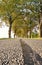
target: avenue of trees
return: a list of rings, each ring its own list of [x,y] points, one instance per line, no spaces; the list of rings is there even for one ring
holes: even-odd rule
[[[31,38],[31,37],[42,37],[42,0],[0,0],[0,18],[2,20],[2,23],[4,21],[9,28],[9,38],[11,38],[11,31],[13,31],[14,32],[14,38],[16,35],[17,37],[26,37],[26,38]],[[36,30],[39,27],[39,35]],[[35,32],[32,31],[35,29]],[[39,26],[37,27],[37,26]],[[1,25],[1,24],[0,25]],[[35,28],[36,28],[36,29]]]

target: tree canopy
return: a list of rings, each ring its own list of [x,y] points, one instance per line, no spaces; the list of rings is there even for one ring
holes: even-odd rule
[[[40,35],[42,38],[42,32],[41,27],[42,29],[41,21],[42,23],[41,19],[42,19],[41,13],[42,15],[41,11],[42,13],[42,4],[41,6],[42,1],[40,0],[7,0],[9,1],[5,0],[0,0],[0,18],[5,21],[5,22],[9,27],[9,38],[11,38],[11,29],[13,31],[15,35],[13,36],[17,35],[15,36],[24,37],[28,37],[28,33],[31,33],[29,35],[30,39],[32,35],[32,32],[35,26],[39,25],[40,31]]]

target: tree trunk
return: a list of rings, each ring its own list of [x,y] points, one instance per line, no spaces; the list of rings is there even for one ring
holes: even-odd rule
[[[27,34],[27,39],[28,37],[28,32]]]
[[[38,19],[39,17],[39,36],[42,37],[42,17],[40,13]]]
[[[42,37],[42,14],[40,17],[40,37]]]
[[[40,29],[40,37],[42,37],[42,24],[41,22]]]
[[[31,37],[31,32],[32,32],[30,28],[30,39]]]
[[[15,28],[14,35],[14,39],[16,36],[16,30]]]
[[[12,24],[10,24],[9,29],[9,38],[11,38],[11,30]]]
[[[15,34],[14,32],[14,39],[16,35]]]
[[[31,26],[32,22],[31,17],[30,18],[30,37],[31,39],[32,28]]]
[[[27,39],[28,37],[28,29],[27,31]]]
[[[41,12],[40,17],[40,37],[42,37],[42,0],[40,0],[40,9],[41,11],[40,14]]]
[[[11,16],[9,16],[9,25],[10,23],[9,30],[9,38],[11,38],[11,30],[13,21]]]

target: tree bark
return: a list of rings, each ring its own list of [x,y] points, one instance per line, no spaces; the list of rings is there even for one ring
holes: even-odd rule
[[[40,14],[41,12],[40,17],[40,37],[42,37],[42,0],[40,2],[40,9],[41,11]]]
[[[30,39],[31,37],[32,29],[31,25],[32,21],[30,16]]]
[[[42,18],[39,14],[39,27],[40,37],[42,37]]]
[[[14,32],[14,39],[16,35]]]
[[[42,37],[42,24],[41,22],[40,29],[40,37]]]
[[[40,12],[38,19],[39,17],[39,36],[42,37],[42,17]]]
[[[11,38],[11,30],[13,21],[11,15],[9,15],[9,26],[10,24],[9,29],[9,38]]]
[[[30,28],[30,39],[31,37],[31,32],[32,32]]]
[[[11,38],[11,30],[12,24],[10,24],[9,29],[9,38]]]
[[[16,36],[16,30],[15,28],[14,35],[14,39]]]
[[[27,31],[27,39],[28,37],[28,29]]]

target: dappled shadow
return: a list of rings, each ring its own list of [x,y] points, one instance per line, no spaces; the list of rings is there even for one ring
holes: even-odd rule
[[[25,44],[25,40],[24,42],[21,38],[20,40],[23,52],[24,60],[24,65],[42,65],[42,60],[41,56],[34,51],[32,49],[29,45],[28,46],[26,42]]]

